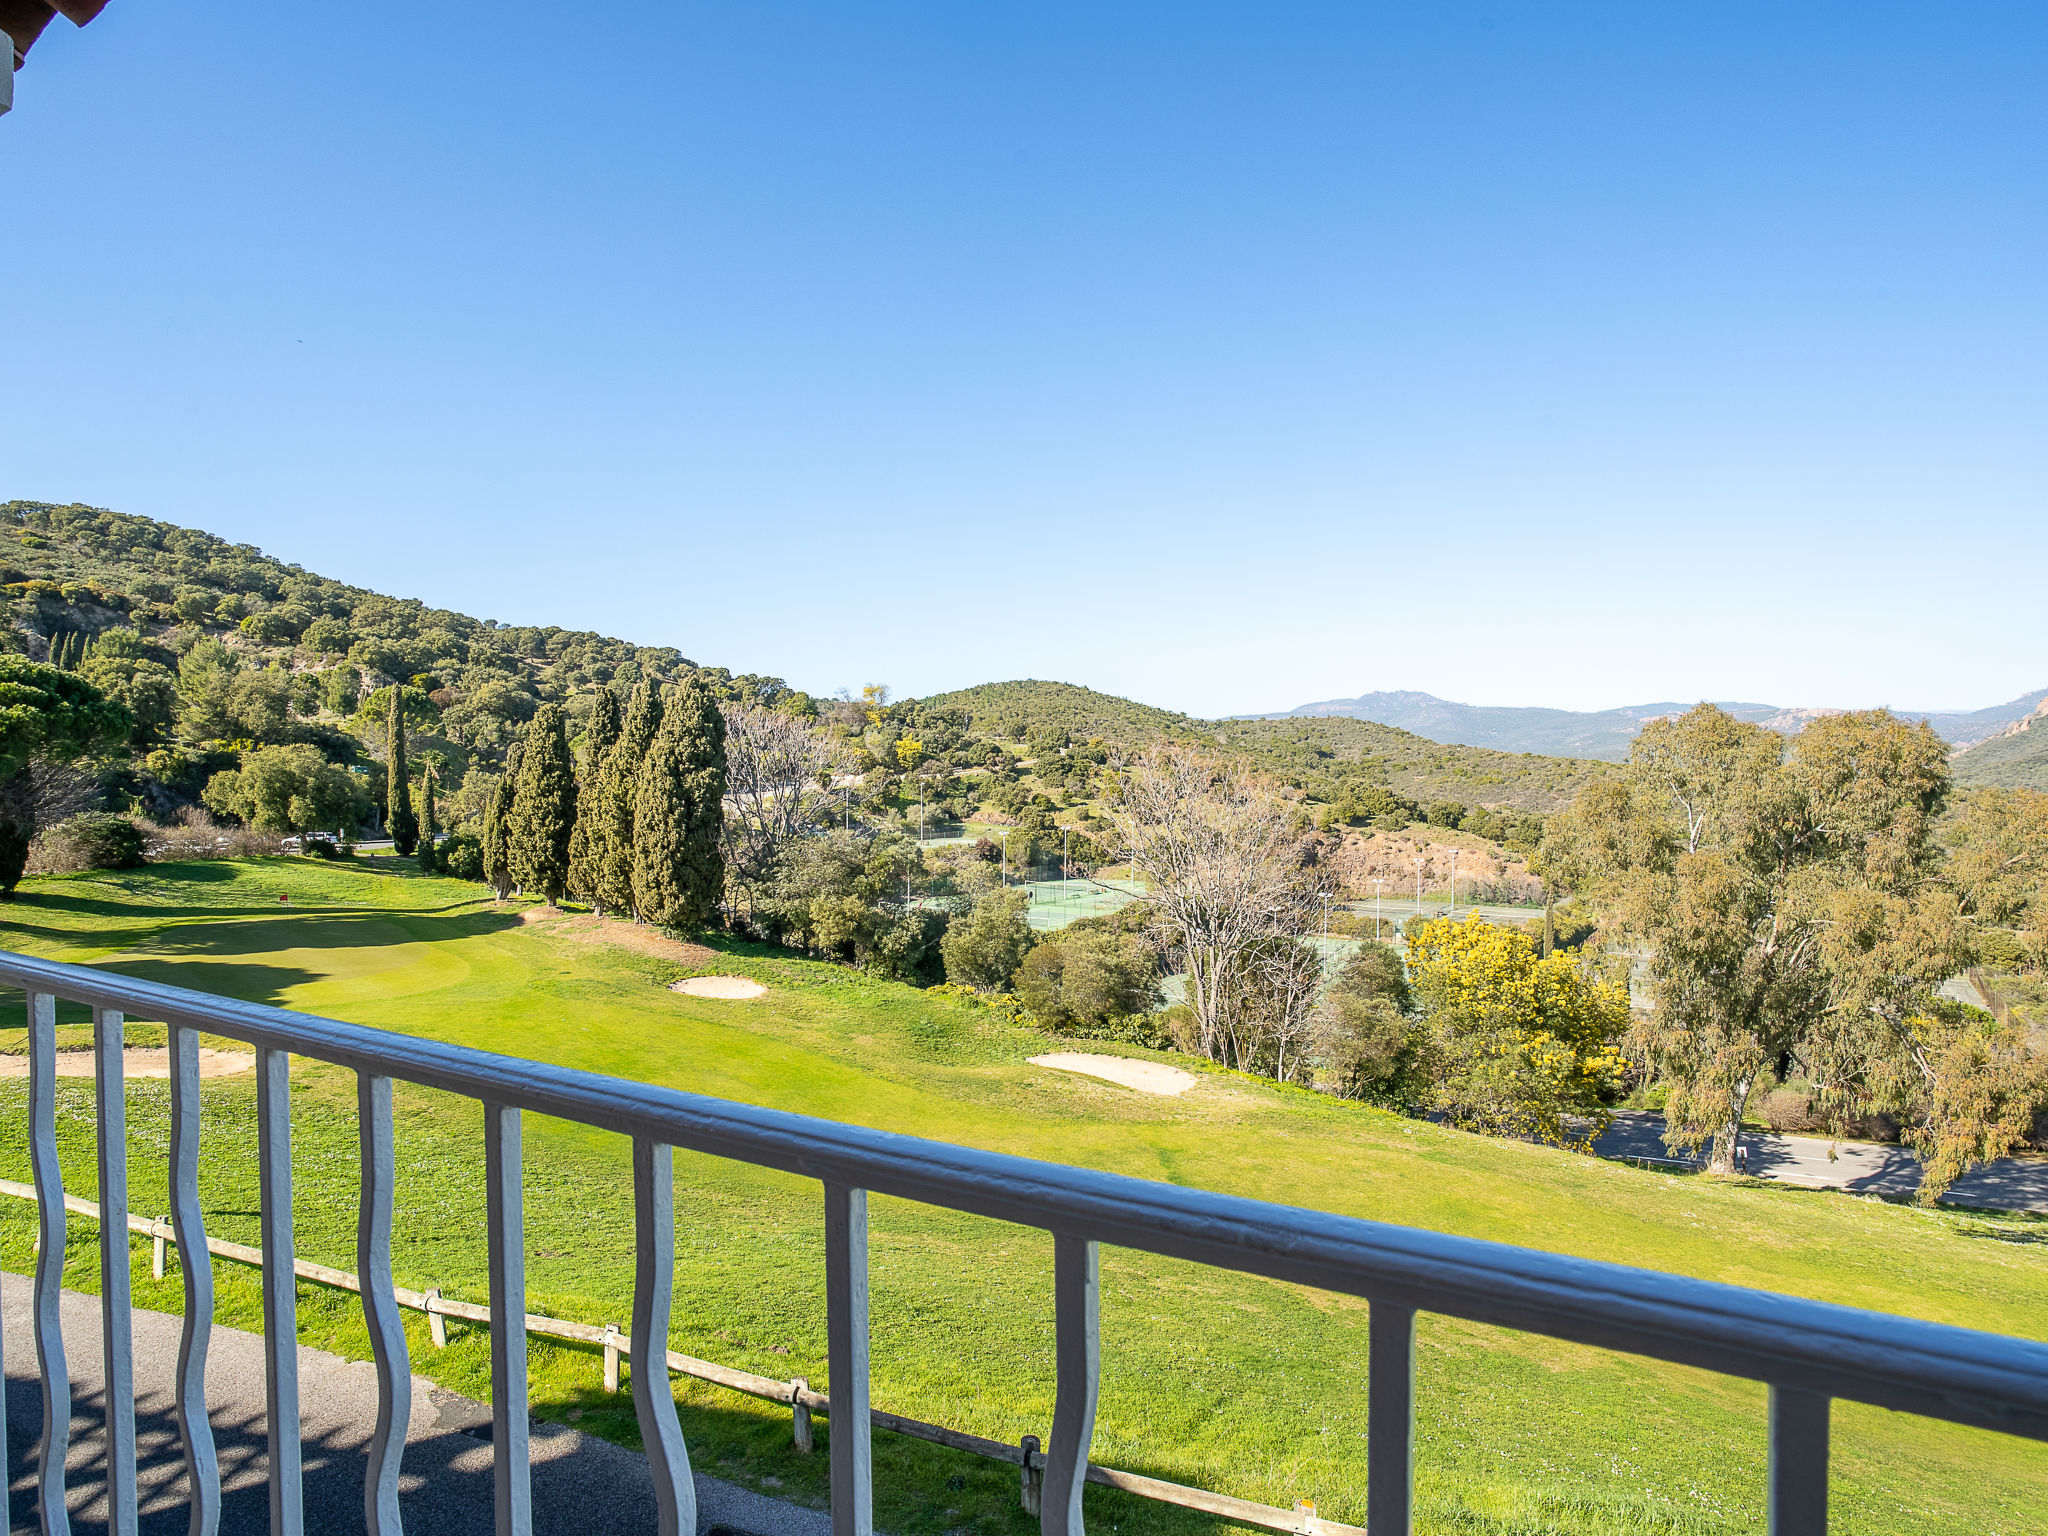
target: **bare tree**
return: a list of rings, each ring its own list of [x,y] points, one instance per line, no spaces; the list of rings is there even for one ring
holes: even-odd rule
[[[14,824],[42,831],[76,814],[96,807],[100,803],[98,770],[89,760],[60,761],[38,756],[30,760],[25,769],[0,786],[0,815]]]
[[[791,842],[828,824],[836,813],[835,776],[846,767],[845,748],[802,719],[781,712],[725,702],[727,774],[724,830],[728,876],[751,913],[751,890],[771,873],[778,858]]]
[[[1153,908],[1160,930],[1184,966],[1202,1052],[1214,1061],[1237,1055],[1245,1024],[1235,1017],[1238,999],[1249,1000],[1266,990],[1250,983],[1258,950],[1267,940],[1296,938],[1312,931],[1322,892],[1321,870],[1304,865],[1290,809],[1243,767],[1211,761],[1179,747],[1156,747],[1120,767],[1110,815],[1126,846],[1134,872],[1145,887],[1135,898]]]

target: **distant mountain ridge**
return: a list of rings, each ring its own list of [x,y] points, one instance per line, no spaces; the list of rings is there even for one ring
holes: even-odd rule
[[[1667,701],[1596,711],[1462,704],[1415,691],[1380,691],[1352,698],[1320,701],[1275,714],[1242,718],[1347,717],[1393,726],[1434,741],[1503,751],[1622,760],[1644,723],[1689,709],[1689,702]],[[1908,718],[1925,720],[1952,746],[1962,750],[1985,742],[2035,714],[2048,698],[2047,688],[2002,704],[1973,711],[1897,711]],[[1818,707],[1791,707],[1727,700],[1719,705],[1738,718],[1794,735],[1814,718],[1841,711]]]

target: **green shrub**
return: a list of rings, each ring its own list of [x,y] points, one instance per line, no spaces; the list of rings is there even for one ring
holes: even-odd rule
[[[1160,1001],[1152,955],[1135,937],[1071,928],[1058,935],[1041,941],[1030,949],[1016,972],[1015,987],[1020,1000],[1037,1017],[1052,1029],[1073,1032],[1103,1028],[1113,1021],[1151,1012]]]
[[[2009,929],[1988,926],[1977,930],[1976,947],[1981,964],[1995,971],[2016,970],[2025,961],[2026,951],[2020,935]]]
[[[142,829],[127,817],[110,813],[96,812],[77,815],[50,829],[46,836],[45,859],[52,867],[73,870],[138,868],[145,863]]]
[[[441,870],[453,878],[482,882],[485,878],[482,842],[475,835],[465,832],[457,832],[444,839],[438,849]]]

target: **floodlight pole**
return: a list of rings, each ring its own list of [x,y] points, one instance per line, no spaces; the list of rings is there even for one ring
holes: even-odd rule
[[[1451,854],[1450,890],[1449,899],[1449,913],[1454,919],[1455,915],[1456,891],[1456,871],[1459,850],[1453,847]]]
[[[1423,872],[1425,857],[1418,854],[1413,861],[1417,870],[1417,879],[1415,909],[1419,918],[1422,912]]]
[[[1375,878],[1374,882],[1376,887],[1375,922],[1375,941],[1379,942],[1382,936],[1381,925],[1381,918],[1384,886],[1385,882],[1383,878]]]

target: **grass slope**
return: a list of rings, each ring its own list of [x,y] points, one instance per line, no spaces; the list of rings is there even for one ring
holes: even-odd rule
[[[978,1007],[742,946],[716,963],[769,984],[766,999],[730,1004],[667,992],[689,957],[619,942],[594,918],[533,922],[393,860],[352,868],[276,859],[36,880],[0,916],[0,945],[395,1029],[903,1132],[2026,1335],[2048,1334],[2048,1225],[1777,1188],[1682,1180],[1518,1144],[1494,1142],[1218,1072],[1173,1101],[1029,1066],[1044,1037],[1003,1025]],[[1420,1326],[1419,1529],[1434,1533],[1736,1533],[1761,1528],[1764,1391],[1696,1372],[1436,1317]],[[1095,1455],[1104,1462],[1284,1505],[1307,1496],[1337,1520],[1363,1519],[1365,1307],[1352,1300],[1114,1249],[1103,1256],[1104,1383]],[[1053,1386],[1049,1240],[1044,1234],[878,1198],[873,1213],[875,1395],[880,1406],[1007,1440],[1049,1424]],[[805,1180],[679,1155],[676,1348],[771,1375],[826,1382],[819,1191]],[[1833,1526],[1841,1534],[2035,1531],[2048,1493],[2048,1448],[1904,1416],[1837,1406]],[[619,1138],[535,1117],[527,1127],[529,1269],[535,1306],[590,1321],[627,1319],[633,1261],[627,1147]],[[475,1105],[400,1085],[396,1265],[402,1282],[482,1299],[481,1124]],[[877,1443],[878,1526],[911,1535],[1029,1532],[1009,1469],[887,1435]],[[294,1078],[299,1240],[304,1256],[352,1269],[356,1162],[352,1083],[340,1070],[300,1061]],[[678,1387],[696,1465],[799,1496],[823,1497],[825,1461],[787,1448],[787,1414],[703,1385]],[[254,1241],[253,1083],[245,1077],[206,1085],[204,1205],[216,1234]],[[594,1355],[534,1341],[535,1410],[633,1443],[629,1401],[601,1394]],[[136,1209],[162,1209],[169,1106],[160,1082],[130,1086]],[[458,1390],[488,1394],[487,1340],[454,1324],[444,1353],[414,1329],[415,1366]],[[1090,1519],[1138,1533],[1209,1530],[1215,1522],[1091,1488]],[[92,1189],[90,1086],[65,1079],[58,1125],[70,1187]],[[361,1357],[368,1343],[347,1299],[302,1287],[306,1340]],[[25,1092],[0,1082],[0,1174],[25,1178]],[[28,1206],[0,1209],[0,1266],[27,1264]],[[259,1315],[252,1279],[222,1265],[224,1317],[247,1325]],[[93,1231],[73,1222],[71,1283],[92,1288]],[[176,1310],[175,1280],[153,1285],[137,1246],[139,1304]],[[0,1047],[19,1048],[19,999],[0,1020]]]
[[[1099,738],[1125,749],[1164,737],[1239,753],[1297,787],[1312,788],[1346,774],[1381,783],[1420,803],[1453,798],[1467,804],[1545,812],[1562,808],[1590,780],[1609,767],[1585,758],[1549,757],[1440,743],[1398,728],[1346,717],[1290,717],[1204,721],[1064,683],[1022,680],[982,685],[922,700],[926,705],[967,710],[975,731],[1000,736],[1017,727],[1062,727],[1078,739]]]

